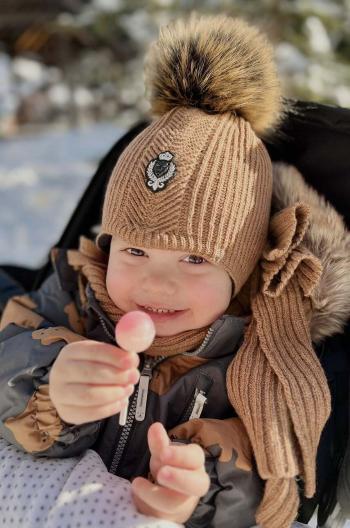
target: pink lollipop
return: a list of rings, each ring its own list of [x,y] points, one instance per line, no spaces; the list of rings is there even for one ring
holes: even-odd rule
[[[142,311],[132,311],[125,314],[116,325],[115,331],[115,335],[118,346],[129,352],[139,353],[145,351],[153,342],[156,332],[154,324],[150,316]],[[126,405],[119,414],[119,425],[125,425],[128,411],[128,406]]]
[[[136,310],[126,313],[120,320],[116,326],[115,333],[117,344],[126,351],[138,353],[145,351],[153,342],[155,335],[155,327],[151,317],[144,312]]]

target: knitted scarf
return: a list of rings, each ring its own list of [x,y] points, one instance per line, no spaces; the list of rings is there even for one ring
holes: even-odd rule
[[[252,445],[260,476],[266,480],[263,499],[257,511],[256,520],[264,528],[288,528],[297,516],[299,501],[298,489],[295,477],[299,475],[303,479],[305,497],[312,497],[315,492],[316,454],[321,433],[330,413],[330,395],[325,375],[312,346],[308,317],[311,312],[311,294],[320,277],[322,270],[320,261],[301,244],[308,226],[309,208],[304,204],[298,203],[274,214],[270,222],[270,240],[266,246],[258,268],[254,272],[250,286],[251,311],[252,315],[250,323],[245,332],[244,341],[227,371],[227,386],[230,401],[245,425]]]

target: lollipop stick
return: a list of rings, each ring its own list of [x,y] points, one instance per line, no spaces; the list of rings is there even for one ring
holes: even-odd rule
[[[116,326],[115,333],[116,341],[120,347],[129,352],[137,353],[145,351],[153,342],[155,335],[155,326],[150,316],[142,311],[132,311],[124,315]],[[121,410],[119,416],[119,425],[123,426],[126,424],[128,412],[128,398],[126,404]]]

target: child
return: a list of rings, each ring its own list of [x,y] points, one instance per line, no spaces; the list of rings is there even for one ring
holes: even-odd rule
[[[105,196],[101,230],[95,243],[82,237],[79,250],[53,250],[55,272],[37,292],[11,299],[3,316],[1,342],[1,433],[7,440],[40,457],[71,457],[90,447],[97,451],[110,472],[133,481],[134,501],[141,512],[195,527],[250,527],[257,522],[264,528],[289,528],[298,514],[299,492],[311,498],[315,491],[315,461],[320,435],[330,412],[330,396],[326,378],[311,343],[326,335],[313,326],[315,292],[320,279],[322,251],[328,252],[308,236],[309,215],[321,205],[296,171],[276,167],[273,199],[272,163],[260,138],[276,128],[283,114],[279,84],[269,44],[259,31],[242,20],[193,14],[188,21],[177,21],[161,31],[159,41],[150,49],[147,59],[147,80],[153,114],[159,116],[126,147],[113,170]],[[151,347],[139,358],[118,348],[113,331],[121,316],[132,309],[149,312],[156,326],[156,337]],[[119,426],[119,414],[129,395],[130,403],[126,426]],[[336,314],[331,332],[339,331],[346,320]],[[329,209],[335,220],[330,229],[345,230],[340,218]],[[301,195],[310,198],[311,207],[301,202]],[[287,188],[292,177],[297,191]]]

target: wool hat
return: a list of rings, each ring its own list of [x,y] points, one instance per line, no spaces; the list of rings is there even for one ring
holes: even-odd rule
[[[106,235],[117,235],[133,244],[145,247],[188,251],[222,266],[230,275],[234,283],[234,294],[238,293],[252,271],[263,249],[267,234],[272,190],[272,166],[268,153],[258,134],[265,134],[276,125],[282,114],[280,89],[270,45],[259,31],[242,20],[224,16],[200,17],[193,12],[188,21],[178,20],[171,25],[161,29],[159,40],[151,46],[146,58],[146,81],[153,114],[158,117],[127,146],[120,156],[109,180],[103,210],[101,232],[96,242],[102,247]]]
[[[185,20],[177,20],[161,29],[159,39],[151,46],[146,58],[146,84],[154,120],[123,151],[111,175],[104,200],[101,230],[95,242],[101,250],[114,234],[136,246],[185,251],[203,257],[226,270],[233,281],[235,298],[240,306],[246,305],[249,321],[245,329],[243,342],[228,368],[226,382],[229,399],[245,426],[252,445],[259,475],[266,481],[263,498],[256,514],[257,523],[264,528],[289,528],[298,513],[299,493],[297,478],[302,480],[304,494],[309,498],[315,493],[317,448],[321,433],[330,412],[330,395],[325,375],[312,346],[308,317],[312,292],[322,273],[320,261],[304,247],[303,242],[309,223],[308,204],[297,203],[281,211],[271,212],[272,184],[272,164],[263,142],[264,137],[274,132],[283,117],[284,107],[271,44],[260,31],[243,20],[224,16],[201,16],[193,13]],[[79,257],[87,277],[95,286],[99,301],[113,320],[121,316],[121,311],[113,305],[105,286],[105,260],[100,254],[94,263],[85,255]],[[168,348],[170,354],[179,353],[202,341],[204,328],[179,336],[157,337],[154,346],[146,353],[156,354]]]

